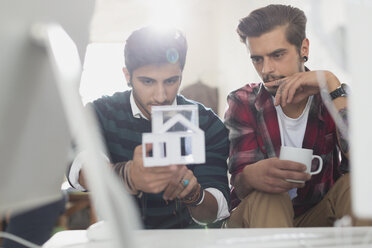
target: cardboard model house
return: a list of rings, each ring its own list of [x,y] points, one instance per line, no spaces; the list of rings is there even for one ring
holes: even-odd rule
[[[198,127],[198,113],[196,105],[184,105],[182,106],[157,106],[152,108],[152,133],[144,133],[142,137],[144,166],[164,166],[174,164],[186,164],[205,163],[205,142],[204,131]],[[152,151],[146,153],[146,145],[152,144]]]

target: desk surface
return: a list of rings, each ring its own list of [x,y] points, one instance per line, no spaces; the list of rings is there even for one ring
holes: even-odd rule
[[[227,248],[231,247],[235,248],[258,247],[304,247],[308,248],[313,247],[372,247],[372,227],[346,227],[342,228],[279,228],[261,229],[204,229],[182,230],[144,230],[134,231],[134,235],[138,237],[136,247],[140,248],[144,247],[159,248],[173,247],[180,248]],[[91,248],[112,247],[110,241],[98,241],[92,242],[87,239],[85,230],[79,230],[77,231],[65,231],[55,234],[48,242],[44,244],[43,248]]]

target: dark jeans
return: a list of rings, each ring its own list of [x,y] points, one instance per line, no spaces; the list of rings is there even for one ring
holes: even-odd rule
[[[50,237],[53,229],[59,217],[63,212],[65,208],[66,199],[63,197],[62,199],[57,201],[17,215],[11,217],[8,225],[5,230],[6,232],[10,233],[27,240],[38,245],[41,245],[47,241]],[[8,239],[4,239],[3,242],[2,247],[7,248],[25,248],[25,246],[19,244]]]

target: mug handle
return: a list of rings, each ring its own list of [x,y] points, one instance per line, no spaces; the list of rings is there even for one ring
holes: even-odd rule
[[[311,175],[314,175],[320,173],[320,172],[322,169],[323,162],[321,157],[317,155],[313,155],[312,158],[313,160],[314,158],[319,160],[319,165],[317,170],[313,172],[310,172]]]

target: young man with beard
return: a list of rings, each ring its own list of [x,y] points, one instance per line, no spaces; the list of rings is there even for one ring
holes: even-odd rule
[[[225,123],[229,130],[230,147],[229,170],[232,175],[231,216],[226,223],[227,227],[287,227],[332,226],[335,220],[351,214],[350,195],[350,185],[348,171],[348,143],[342,135],[323,102],[320,93],[317,71],[311,71],[304,65],[309,57],[309,40],[306,36],[306,17],[303,11],[295,7],[282,5],[270,5],[253,11],[246,17],[240,20],[237,30],[241,40],[248,48],[252,62],[263,83],[245,85],[228,96],[228,108],[225,114]],[[312,176],[304,172],[306,167],[300,163],[278,159],[281,146],[287,146],[311,149],[323,159],[323,169],[319,174]],[[322,71],[326,86],[335,107],[343,119],[347,122],[347,99],[344,86],[331,71]],[[306,183],[293,183],[285,179],[300,180]]]
[[[209,224],[218,222],[229,216],[228,208],[229,192],[226,161],[229,149],[228,132],[222,122],[211,110],[196,102],[188,100],[182,96],[177,94],[182,80],[182,72],[185,64],[187,48],[187,42],[182,32],[173,28],[161,30],[151,27],[145,27],[133,32],[127,40],[124,51],[125,63],[123,70],[128,84],[132,89],[124,92],[117,92],[113,96],[103,97],[91,103],[97,115],[102,133],[108,149],[112,167],[123,180],[123,186],[136,198],[144,225],[147,229],[186,228],[195,227],[199,224]],[[199,113],[200,127],[205,133],[206,159],[205,164],[183,165],[175,165],[156,167],[144,167],[142,156],[142,133],[151,132],[151,107],[161,105],[185,105],[188,104],[197,104]],[[83,190],[85,185],[84,174],[80,172],[81,165],[75,160],[69,173],[69,181],[76,188]]]

